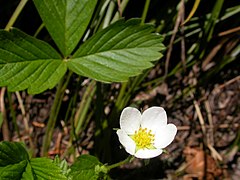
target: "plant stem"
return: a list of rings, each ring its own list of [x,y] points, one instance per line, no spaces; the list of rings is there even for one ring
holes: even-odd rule
[[[45,26],[43,22],[39,27],[34,34],[34,37],[36,37],[44,27]]]
[[[144,8],[141,19],[141,24],[145,24],[143,23],[145,22],[149,7],[150,3],[150,0],[146,0],[144,7]]]
[[[66,79],[63,77],[60,81],[58,85],[57,90],[51,111],[47,126],[46,131],[43,142],[42,154],[43,156],[47,156],[48,151],[52,137],[54,128],[56,123],[57,117],[58,116],[62,101],[63,95],[64,97],[65,90],[67,86],[69,81],[72,74],[72,72],[69,72]]]
[[[101,28],[104,28],[108,26],[110,24],[113,13],[114,12],[115,4],[113,1],[110,1],[108,9],[106,13],[105,18],[103,22],[103,27]]]
[[[21,12],[28,0],[21,0],[21,1],[15,10],[13,14],[7,24],[5,28],[3,28],[7,31],[11,30],[10,29],[13,25]],[[8,127],[6,116],[4,111],[3,112],[2,110],[3,116],[3,136],[5,137],[4,140],[10,140],[10,133]],[[16,120],[14,114],[12,110],[11,101],[11,99],[9,99],[10,105],[11,113],[13,116],[13,120],[15,126],[16,124]],[[4,86],[2,89],[2,94],[0,93],[3,98],[5,93],[6,88]],[[12,96],[11,95],[11,93],[8,93],[8,97]],[[19,136],[19,132],[17,128],[16,130],[17,130],[18,137]],[[3,99],[3,106],[4,106],[4,97]],[[4,110],[5,110],[5,107],[2,107],[3,109]]]
[[[7,95],[9,102],[10,113],[12,118],[14,129],[17,133],[19,140],[21,137],[20,136],[20,132],[17,124],[16,117],[16,113],[13,107],[12,99],[11,95],[13,94],[11,93],[8,91],[7,90]]]
[[[124,98],[124,97],[126,94],[127,89],[128,85],[128,84],[129,83],[126,82],[122,83],[120,91],[116,101],[115,106],[118,107],[118,110],[122,109],[120,108],[122,107],[119,107]]]
[[[127,163],[131,162],[134,158],[134,156],[130,156],[124,160],[114,164],[107,166],[108,171],[112,169],[120,166]]]
[[[129,1],[130,0],[122,0],[119,8],[121,9],[122,13],[123,13]],[[111,22],[112,23],[116,21],[120,18],[121,18],[120,15],[120,13],[118,12],[116,12]]]
[[[24,7],[28,0],[21,0],[21,1],[14,12],[5,28],[5,30],[9,31],[10,29],[13,25],[18,17],[20,13]]]
[[[80,132],[84,123],[84,121],[88,118],[86,118],[91,102],[96,90],[96,82],[92,80],[88,86],[83,96],[79,107],[77,111],[74,120],[74,122],[75,132],[77,136]]]
[[[2,132],[3,140],[8,141],[10,140],[10,133],[8,125],[7,117],[6,112],[4,100],[4,97],[6,89],[7,88],[3,87],[0,92],[0,113],[2,114],[0,114],[2,117]]]

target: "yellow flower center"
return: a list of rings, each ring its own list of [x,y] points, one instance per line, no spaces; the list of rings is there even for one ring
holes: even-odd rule
[[[150,129],[148,132],[147,128],[142,129],[141,127],[138,131],[135,131],[135,133],[132,137],[133,141],[134,140],[136,144],[136,149],[139,150],[137,149],[142,149],[146,148],[151,149],[153,148],[154,137],[154,133],[153,135]]]

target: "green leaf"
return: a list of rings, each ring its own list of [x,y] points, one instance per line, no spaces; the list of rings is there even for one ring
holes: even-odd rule
[[[25,34],[19,30],[13,29],[10,33],[0,29],[0,86],[8,86],[10,91],[17,91],[22,90],[28,88],[28,92],[36,94],[41,92],[49,88],[53,88],[58,82],[65,73],[67,69],[66,64],[61,58],[61,57],[51,46],[44,42]]]
[[[0,112],[0,129],[2,127],[3,121],[3,114],[4,113]]]
[[[29,156],[27,152],[24,147],[23,147],[21,143],[15,142],[15,143],[4,141],[0,143],[0,167],[3,167],[12,164],[16,164],[24,160],[29,160]]]
[[[55,180],[65,180],[68,178],[62,173],[64,173],[61,168],[53,162],[53,160],[46,158],[34,158],[30,160],[29,161],[29,156],[26,150],[22,145],[21,143],[15,142],[5,142],[5,141],[0,143],[0,179],[3,180],[50,180],[48,179]]]
[[[29,156],[27,152],[21,143],[17,143],[16,141],[15,143],[9,142],[5,142],[5,141],[0,143],[0,179],[3,180],[10,180],[8,179],[14,180],[16,179],[17,180],[21,179],[22,175],[22,174],[25,170],[26,164],[27,166],[27,161],[29,160]]]
[[[138,75],[145,69],[152,67],[154,65],[150,62],[160,59],[162,55],[159,51],[164,50],[164,46],[162,43],[163,38],[158,34],[154,34],[151,32],[155,29],[150,25],[140,25],[140,19],[132,19],[127,21],[121,20],[116,22],[105,29],[97,33],[84,43],[77,52],[73,55],[72,59],[68,59],[68,68],[80,75],[86,76],[94,79],[99,81],[108,82],[116,82],[127,81],[129,77]]]
[[[65,160],[60,160],[59,156],[56,156],[53,161],[53,163],[57,165],[62,170],[62,174],[66,175],[67,177],[68,173],[69,175],[70,169],[68,165],[66,160],[64,159]]]
[[[47,179],[56,180],[64,180],[68,179],[62,174],[62,170],[54,163],[53,164],[53,160],[46,158],[34,158],[30,160],[30,165],[31,163],[32,170],[38,180],[49,180]]]
[[[85,180],[94,180],[98,179],[99,175],[99,172],[96,172],[95,169],[102,165],[98,160],[96,157],[89,155],[81,155],[81,156],[77,158],[77,159],[71,167],[70,178],[72,178],[72,180],[80,180],[78,179]]]
[[[47,29],[55,42],[65,57],[69,55],[73,50],[76,46],[83,35],[86,29],[94,11],[95,5],[96,7],[97,0],[40,0],[34,0],[34,3]]]
[[[33,180],[37,178],[34,178],[34,176],[31,165],[29,162],[26,167],[24,172],[23,172],[21,180]]]
[[[39,93],[49,88],[53,88],[65,74],[68,68],[78,74],[104,82],[118,82],[127,81],[129,77],[135,76],[139,74],[144,70],[153,66],[152,61],[159,60],[162,56],[161,52],[165,48],[162,42],[163,38],[158,34],[151,32],[155,29],[150,25],[140,25],[140,19],[132,19],[127,21],[121,20],[111,25],[105,29],[97,33],[84,43],[70,59],[62,59],[60,55],[49,45],[18,30],[14,29],[10,32],[0,30],[0,86],[8,86],[10,91],[17,91],[27,89],[29,93],[34,94]]]
[[[27,164],[27,160],[23,160],[25,161],[22,161],[16,164],[7,165],[7,166],[0,167],[0,179],[3,180],[17,180],[21,179],[22,175],[25,170],[25,168]]]

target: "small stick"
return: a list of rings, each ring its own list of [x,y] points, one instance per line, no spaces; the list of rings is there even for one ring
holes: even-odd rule
[[[20,109],[23,117],[24,125],[26,131],[29,135],[29,128],[28,121],[26,115],[26,113],[23,103],[20,93],[18,91],[16,92],[15,93],[18,100]]]
[[[166,57],[165,68],[165,74],[164,76],[166,77],[168,73],[168,68],[171,56],[171,54],[173,47],[174,40],[178,30],[179,25],[180,26],[182,14],[183,12],[183,5],[184,1],[181,1],[181,4],[178,14],[175,24],[173,31],[173,33],[171,37],[169,46]]]
[[[186,71],[186,54],[185,56],[186,49],[185,44],[184,29],[184,24],[182,24],[181,28],[180,26],[181,36],[182,34],[181,41],[181,59],[183,67],[183,70]],[[184,0],[181,0],[182,6],[181,21],[182,22],[184,22],[184,17],[185,9]]]
[[[117,0],[118,8],[119,13],[120,17],[122,17],[122,13],[121,4],[121,0]]]
[[[27,118],[25,109],[23,103],[22,99],[19,92],[17,90],[15,93],[17,97],[19,104],[20,109],[23,117],[23,119],[25,130],[29,139],[29,141],[31,149],[34,149],[34,147],[31,136],[30,131],[30,129],[28,123],[28,118]]]
[[[213,89],[213,91],[217,91],[219,89],[225,88],[224,87],[229,85],[235,82],[236,81],[240,80],[240,75],[238,76],[237,76],[234,78],[221,85],[220,85]]]
[[[217,35],[219,36],[223,36],[233,33],[240,31],[240,26],[238,27],[236,27],[222,32]]]
[[[211,155],[212,155],[214,159],[216,159],[220,161],[223,161],[223,158],[222,157],[216,150],[212,145],[209,144],[207,145],[210,151],[211,151]]]
[[[200,123],[202,131],[205,137],[207,136],[205,136],[206,134],[206,129],[203,116],[202,115],[200,108],[196,100],[194,100],[194,103],[193,101],[195,109]]]
[[[3,140],[8,141],[10,140],[10,134],[8,125],[8,121],[7,120],[5,106],[4,101],[4,97],[6,89],[7,88],[3,87],[0,92],[0,110],[2,113],[3,121],[2,128]]]
[[[212,146],[214,146],[214,133],[213,128],[214,130],[213,121],[212,114],[209,101],[207,100],[205,100],[204,103],[207,113],[207,115],[210,127],[208,133],[209,131],[209,144]]]

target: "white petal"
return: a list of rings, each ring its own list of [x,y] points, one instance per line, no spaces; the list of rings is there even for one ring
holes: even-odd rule
[[[161,154],[162,153],[162,149],[141,149],[139,150],[138,150],[134,156],[138,158],[146,159],[155,157]]]
[[[175,136],[177,132],[177,129],[175,125],[173,124],[169,124],[165,126],[162,126],[156,131],[155,138],[154,146],[158,148],[164,148],[170,144],[174,139]]]
[[[141,127],[145,128],[150,129],[155,133],[156,129],[160,128],[159,127],[167,125],[167,115],[165,110],[161,107],[151,107],[143,112],[142,117]]]
[[[136,145],[134,141],[126,134],[126,132],[120,129],[118,131],[117,129],[117,134],[119,138],[120,143],[122,144],[127,152],[132,155],[135,153]]]
[[[120,119],[120,128],[126,132],[127,134],[132,135],[139,129],[140,125],[141,117],[142,119],[140,111],[138,109],[130,107],[126,107],[128,108],[124,108],[121,114]]]

